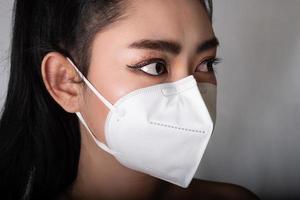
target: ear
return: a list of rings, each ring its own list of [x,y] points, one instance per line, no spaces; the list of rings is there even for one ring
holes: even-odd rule
[[[80,99],[82,92],[82,85],[80,81],[80,78],[73,67],[64,56],[59,53],[51,52],[44,57],[42,62],[41,69],[43,81],[48,91],[55,101],[66,111],[72,113],[79,111],[80,105]]]

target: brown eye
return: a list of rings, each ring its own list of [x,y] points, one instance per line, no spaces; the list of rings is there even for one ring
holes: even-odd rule
[[[146,74],[152,76],[158,76],[163,74],[167,72],[167,68],[166,63],[163,59],[161,59],[154,58],[143,62],[136,65],[130,66],[132,65],[127,65],[129,68],[141,71]]]
[[[209,59],[203,62],[196,68],[196,72],[203,72],[210,73],[215,71],[214,69],[216,64],[220,63],[220,59],[216,58],[212,58],[214,59]]]
[[[156,76],[160,75],[166,72],[166,68],[164,64],[165,63],[158,62],[154,62],[156,63],[152,63],[144,66],[139,69],[146,73],[151,75]]]

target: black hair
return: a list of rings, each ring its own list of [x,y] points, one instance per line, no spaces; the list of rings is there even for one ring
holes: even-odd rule
[[[66,112],[52,98],[47,91],[43,82],[40,68],[42,60],[48,52],[58,52],[73,59],[84,75],[88,74],[89,58],[89,47],[95,35],[109,25],[125,17],[126,0],[14,0],[13,24],[10,61],[10,75],[6,99],[4,105],[0,122],[0,190],[2,199],[54,199],[69,189],[77,176],[80,148],[80,136],[78,119],[75,114]],[[212,11],[212,0],[201,1],[208,11],[210,18]]]

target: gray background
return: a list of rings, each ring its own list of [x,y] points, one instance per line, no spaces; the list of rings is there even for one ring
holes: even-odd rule
[[[217,66],[217,74],[219,83],[218,92],[218,120],[215,132],[212,137],[200,166],[197,176],[204,179],[236,183],[251,189],[264,199],[300,198],[300,158],[299,154],[300,148],[298,144],[300,140],[300,66],[300,1],[296,0],[228,0],[224,1],[218,0],[215,4],[214,23],[215,31],[220,40],[221,44],[219,51],[219,57],[223,58],[223,62]],[[9,70],[8,65],[8,56],[12,0],[0,0],[0,107],[2,107],[6,91]]]

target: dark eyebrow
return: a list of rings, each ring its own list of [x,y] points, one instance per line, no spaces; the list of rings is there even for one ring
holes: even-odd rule
[[[129,45],[129,48],[144,49],[148,49],[160,51],[164,51],[177,55],[181,52],[182,48],[182,47],[178,42],[170,40],[155,40],[147,39],[144,39],[137,41]],[[199,54],[210,49],[215,48],[218,46],[219,46],[219,40],[215,37],[212,38],[199,44],[196,49],[196,54]]]

